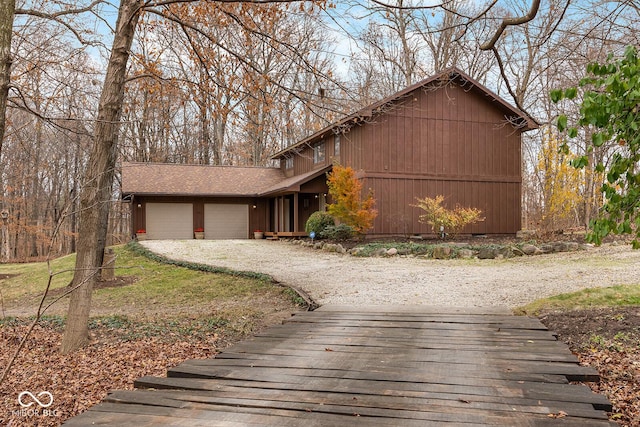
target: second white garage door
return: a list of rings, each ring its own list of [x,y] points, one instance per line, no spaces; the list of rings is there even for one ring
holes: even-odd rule
[[[205,204],[205,239],[248,239],[249,210],[249,206],[240,204]]]

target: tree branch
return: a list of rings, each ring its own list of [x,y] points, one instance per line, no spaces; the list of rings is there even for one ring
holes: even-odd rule
[[[515,103],[518,109],[528,114],[521,104],[521,103],[510,84],[506,72],[503,61],[498,52],[495,46],[491,49],[498,64],[499,69],[502,77],[506,85],[508,91]]]
[[[432,5],[412,6],[400,6],[387,3],[380,0],[371,0],[373,3],[385,8],[399,10],[425,10],[443,8],[441,9],[449,10],[445,6],[448,4],[453,2],[455,0],[448,0],[444,1],[439,4]]]
[[[55,19],[62,16],[89,12],[93,12],[93,8],[98,5],[104,3],[104,0],[95,0],[85,7],[74,9],[69,9],[51,13],[47,13],[30,9],[16,9],[15,12],[16,15],[29,15],[36,16],[41,18],[50,19]]]
[[[538,12],[540,5],[540,0],[533,0],[532,4],[529,10],[526,15],[520,17],[512,18],[507,18],[503,19],[499,27],[494,34],[491,40],[485,43],[480,46],[480,50],[486,51],[490,50],[494,50],[495,45],[508,26],[512,26],[519,25],[529,22],[535,18]]]

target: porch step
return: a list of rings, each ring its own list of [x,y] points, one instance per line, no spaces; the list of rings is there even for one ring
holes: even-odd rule
[[[304,232],[295,232],[285,231],[271,232],[266,231],[264,234],[266,238],[273,237],[285,237],[290,238],[303,237],[307,237],[307,234]]]

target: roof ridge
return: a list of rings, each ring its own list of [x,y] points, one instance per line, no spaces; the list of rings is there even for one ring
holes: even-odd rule
[[[223,168],[233,168],[240,169],[238,168],[253,169],[279,169],[278,167],[272,166],[255,166],[233,165],[216,165],[204,164],[182,163],[158,162],[137,162],[123,161],[122,166],[172,166],[183,167],[200,167]]]

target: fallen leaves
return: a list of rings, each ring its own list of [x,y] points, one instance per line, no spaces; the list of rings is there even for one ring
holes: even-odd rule
[[[598,370],[602,381],[586,383],[593,391],[604,395],[612,402],[614,410],[608,417],[622,426],[640,426],[640,307],[619,307],[607,309],[576,310],[567,312],[557,312],[545,314],[541,319],[548,328],[558,334],[559,339],[567,343],[582,365],[590,366]]]
[[[216,351],[218,337],[198,337],[189,342],[186,336],[178,337],[174,340],[161,340],[155,337],[123,341],[115,339],[98,341],[73,354],[64,356],[59,353],[61,330],[53,326],[37,326],[6,381],[2,385],[0,397],[0,425],[23,426],[58,426],[67,419],[76,415],[102,400],[111,389],[133,389],[133,380],[146,375],[165,376],[167,368],[175,366],[185,360],[212,357]],[[0,325],[0,366],[5,367],[15,348],[16,342],[27,329],[24,325]],[[18,402],[18,396],[25,390],[35,396],[43,392],[50,392],[54,402],[48,407],[42,407],[25,394],[21,400],[23,405]]]

